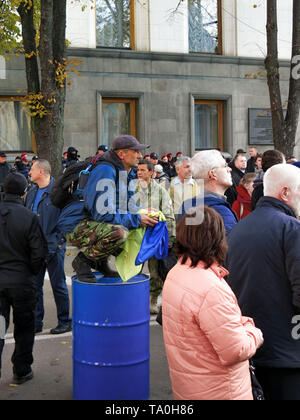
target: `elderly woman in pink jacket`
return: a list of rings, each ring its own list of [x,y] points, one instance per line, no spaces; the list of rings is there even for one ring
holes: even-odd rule
[[[224,225],[221,216],[212,208],[204,207],[202,224],[194,224],[196,219],[187,214],[182,218],[177,227],[177,254],[180,258],[177,264],[168,274],[163,290],[163,333],[174,398],[182,400],[253,400],[249,365],[249,360],[263,343],[263,337],[261,331],[255,327],[253,320],[242,315],[235,296],[224,278],[228,273],[222,266],[227,249]]]

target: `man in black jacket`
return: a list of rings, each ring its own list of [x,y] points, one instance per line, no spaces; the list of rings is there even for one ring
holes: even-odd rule
[[[4,152],[0,152],[0,193],[4,192],[3,191],[3,186],[4,180],[8,174],[11,170],[12,169],[10,165],[7,163],[6,159],[6,155]],[[2,198],[2,194],[0,194],[0,202]]]
[[[262,385],[267,399],[272,400],[300,400],[300,347],[299,332],[300,296],[300,222],[296,219],[300,214],[300,169],[291,165],[279,164],[271,167],[264,176],[264,192],[265,196],[261,198],[255,210],[232,229],[228,237],[227,267],[229,272],[228,282],[238,299],[243,315],[252,317],[257,327],[262,330],[264,337],[264,345],[259,349],[254,357],[258,378]]]
[[[47,254],[47,244],[37,217],[29,210],[25,208],[21,198],[26,192],[27,182],[24,176],[18,173],[10,173],[4,181],[4,190],[5,194],[4,201],[0,207],[0,336],[0,377],[1,375],[1,357],[4,345],[5,334],[9,324],[10,306],[13,310],[15,348],[12,358],[14,377],[14,382],[20,384],[33,378],[33,374],[31,367],[33,360],[32,352],[33,348],[35,331],[35,316],[36,294],[35,276],[39,271]]]
[[[236,186],[239,186],[240,181],[245,174],[246,173],[247,161],[245,156],[241,154],[235,156],[232,168],[232,178]]]
[[[247,173],[250,173],[255,172],[255,159],[258,153],[258,151],[256,147],[250,147],[249,150],[250,157],[247,162]]]

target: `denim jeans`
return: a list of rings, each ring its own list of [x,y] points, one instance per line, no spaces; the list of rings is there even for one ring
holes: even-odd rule
[[[69,325],[71,322],[69,315],[70,311],[70,305],[69,296],[64,269],[64,264],[65,248],[57,250],[56,254],[51,255],[47,260],[47,262],[42,268],[36,279],[37,285],[38,302],[36,308],[36,328],[43,328],[44,308],[43,290],[44,282],[44,277],[47,268],[49,274],[51,286],[52,288],[57,311],[58,326]]]
[[[16,375],[23,376],[30,372],[33,361],[33,357],[32,353],[33,349],[35,332],[35,317],[36,295],[36,290],[34,286],[30,287],[24,287],[20,286],[19,288],[12,288],[0,289],[0,323],[1,327],[0,348],[0,373],[1,371],[1,360],[2,352],[4,347],[3,326],[5,320],[5,331],[8,329],[10,320],[10,309],[12,306],[13,312],[14,330],[15,348],[11,360],[13,364],[13,370]]]

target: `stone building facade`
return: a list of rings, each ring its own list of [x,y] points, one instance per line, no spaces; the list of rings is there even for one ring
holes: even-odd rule
[[[249,0],[198,0],[195,11],[191,9],[188,1],[181,2],[179,9],[174,13],[179,0],[127,0],[127,7],[128,33],[123,46],[110,46],[114,39],[104,38],[115,23],[109,20],[109,12],[103,9],[103,1],[95,0],[93,8],[89,7],[82,11],[81,6],[70,1],[68,5],[67,38],[71,43],[68,49],[68,57],[81,59],[80,71],[84,77],[72,77],[72,85],[67,88],[64,137],[66,148],[71,145],[78,148],[82,157],[94,154],[99,144],[110,145],[115,135],[126,132],[135,135],[140,141],[151,145],[151,150],[160,154],[181,152],[191,156],[195,151],[211,147],[217,147],[233,155],[238,148],[248,149],[251,144],[262,151],[273,147],[270,134],[269,95],[264,68],[264,56],[266,49],[265,20],[265,0],[258,1],[255,9]],[[1,105],[11,97],[17,97],[20,90],[26,90],[26,84],[23,57],[17,57],[5,63],[0,60],[0,122],[6,125],[16,107],[1,110]],[[289,86],[291,39],[291,2],[279,0],[279,41],[281,80],[283,102],[287,99]],[[24,149],[23,140],[15,142],[14,147],[1,136],[1,148],[14,153]],[[191,33],[191,13],[197,22],[195,33]],[[196,45],[200,36],[208,40],[200,48]],[[193,49],[208,47],[211,51],[190,51],[193,43]],[[110,0],[111,4],[122,3],[126,7],[126,0]],[[18,109],[18,120],[25,120],[22,112]],[[109,45],[96,45],[101,38]],[[197,33],[200,24],[203,32]],[[298,145],[294,153],[300,152]]]

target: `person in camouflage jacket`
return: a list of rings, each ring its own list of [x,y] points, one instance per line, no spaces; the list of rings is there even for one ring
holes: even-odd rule
[[[138,179],[135,183],[135,200],[137,205],[146,208],[152,208],[160,211],[165,215],[169,236],[169,246],[172,247],[175,241],[176,231],[176,225],[171,198],[165,188],[158,184],[152,177],[154,169],[154,165],[150,162],[146,160],[140,160],[137,172]],[[154,314],[159,312],[158,298],[162,290],[163,282],[158,273],[158,261],[153,257],[149,259],[148,264],[150,275],[150,312]]]

